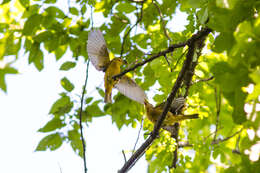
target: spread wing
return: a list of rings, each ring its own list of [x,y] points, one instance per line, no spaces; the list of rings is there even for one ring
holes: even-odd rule
[[[89,32],[88,37],[87,49],[88,55],[92,64],[94,65],[96,69],[100,71],[104,71],[109,63],[110,62],[109,58],[109,54],[107,48],[106,43],[102,34],[100,30],[93,30]]]
[[[147,99],[147,97],[143,89],[135,83],[135,81],[130,78],[126,76],[122,76],[119,81],[115,86],[119,91],[121,93],[129,98],[142,104],[144,104],[145,99]]]

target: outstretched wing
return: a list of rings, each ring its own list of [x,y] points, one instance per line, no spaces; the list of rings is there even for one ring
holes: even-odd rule
[[[88,37],[87,49],[88,55],[92,64],[94,65],[96,69],[100,71],[104,71],[109,63],[110,62],[109,55],[107,48],[106,43],[102,34],[100,30],[93,30],[89,32]]]
[[[147,97],[143,89],[135,83],[136,82],[127,76],[122,76],[119,81],[115,86],[119,91],[121,93],[129,98],[142,104],[144,104],[145,99],[147,99]]]

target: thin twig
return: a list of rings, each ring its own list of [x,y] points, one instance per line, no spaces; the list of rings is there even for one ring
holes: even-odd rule
[[[189,147],[193,147],[193,144],[191,144],[188,142],[179,142],[178,147],[180,148]]]
[[[213,140],[211,144],[214,145],[214,144],[218,144],[222,142],[224,142],[230,139],[238,134],[242,132],[243,129],[240,129],[240,130],[234,133],[234,134],[223,139],[219,139]]]
[[[195,84],[201,82],[206,82],[214,79],[214,76],[211,76],[211,77],[203,79],[200,79],[194,83],[192,84]]]
[[[123,166],[119,171],[119,173],[124,173],[128,171],[139,159],[145,152],[147,149],[152,143],[159,133],[159,131],[168,111],[169,111],[172,102],[177,93],[178,89],[181,87],[181,83],[182,83],[186,72],[190,66],[193,56],[195,48],[195,42],[204,37],[208,35],[212,30],[208,28],[204,28],[196,34],[193,35],[192,38],[187,41],[188,47],[189,45],[189,50],[187,54],[187,57],[179,74],[170,94],[167,100],[162,113],[157,122],[155,123],[154,128],[151,134],[144,143],[143,143]]]
[[[90,13],[91,17],[90,15],[91,21],[91,30],[93,30],[94,21],[93,18],[93,6],[91,4],[90,8],[91,6],[91,15]]]
[[[152,56],[152,57],[145,60],[139,63],[134,66],[129,68],[118,74],[114,76],[113,75],[113,79],[119,78],[120,77],[131,71],[132,71],[141,66],[142,66],[147,63],[154,60],[155,59],[161,56],[163,56],[168,53],[171,52],[173,52],[175,48],[185,47],[183,46],[187,45],[187,42],[183,42],[185,43],[181,43],[172,45],[165,50],[158,53]]]
[[[177,60],[173,68],[174,69],[175,69],[179,62],[182,57],[187,53],[188,49],[186,50],[182,53],[182,54]]]
[[[159,6],[157,6],[159,5],[155,3],[158,2],[156,0],[152,0],[152,2],[156,8],[159,14],[162,25],[162,26],[164,33],[165,37],[171,42],[172,40],[169,35],[166,29],[165,19],[164,21],[163,16],[163,15],[161,11]]]
[[[213,141],[215,141],[217,136],[218,129],[219,123],[219,118],[221,106],[221,96],[220,91],[221,90],[217,91],[217,88],[215,88],[215,94],[216,108],[217,109],[216,116],[216,129],[214,134]]]
[[[122,150],[122,152],[124,159],[125,163],[127,161],[126,158],[124,150]]]
[[[128,0],[135,3],[145,3],[147,1],[145,0]]]
[[[80,122],[79,121],[80,128],[81,142],[82,140],[83,153],[84,169],[84,173],[87,173],[86,159],[85,152],[86,154],[85,142],[83,133],[82,118],[82,113],[84,98],[86,88],[88,77],[89,61],[89,59],[87,63],[86,73],[86,77],[85,82],[83,88],[81,100],[80,110],[79,114]]]
[[[220,143],[223,142],[224,142],[232,138],[242,132],[243,129],[240,129],[240,130],[236,132],[230,136],[227,137],[223,139],[218,139],[214,141],[212,141],[211,145],[215,145]],[[193,147],[194,145],[190,143],[189,142],[188,140],[187,142],[183,142],[178,144],[179,148],[189,147]],[[233,152],[239,154],[239,149],[237,146],[236,149],[233,150]],[[239,137],[238,140],[240,139]]]
[[[170,63],[168,59],[166,54],[165,53],[164,57],[172,73],[173,70],[170,65]]]
[[[141,22],[143,15],[143,5],[142,3],[141,8],[140,17],[137,13],[137,20],[135,24],[130,28],[124,36],[123,38],[123,42],[121,46],[121,50],[120,57],[121,59],[124,52],[124,47],[125,41],[128,36],[133,28],[138,25],[139,22]]]
[[[143,122],[144,118],[142,118],[140,128],[138,132],[138,134],[134,147],[132,151],[132,155],[134,152],[139,139],[141,131],[143,127]]]

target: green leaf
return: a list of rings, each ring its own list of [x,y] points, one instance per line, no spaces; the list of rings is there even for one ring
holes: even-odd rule
[[[59,148],[62,144],[62,139],[61,134],[57,133],[53,134],[51,134],[43,138],[39,143],[36,149],[36,151],[46,151],[47,149],[51,149],[49,150],[53,151]]]
[[[11,1],[12,0],[2,0],[4,1],[0,4],[2,5],[7,3]]]
[[[42,70],[44,66],[43,61],[43,54],[39,47],[40,47],[40,44],[36,42],[32,44],[29,56],[29,64],[33,62],[36,68],[40,71]]]
[[[67,124],[64,124],[62,120],[59,118],[54,117],[54,118],[49,121],[49,123],[48,121],[46,125],[38,130],[40,132],[48,132],[53,131],[57,129],[59,129],[65,126]]]
[[[233,120],[233,121],[238,124],[242,124],[241,123],[246,121],[246,115],[244,111],[244,107],[246,95],[241,89],[237,89],[235,90],[235,94],[234,101],[235,99],[234,110],[232,114]]]
[[[252,78],[255,83],[260,83],[260,69],[258,69],[256,70],[249,75],[250,77],[251,78]]]
[[[103,97],[105,96],[105,93],[103,89],[96,87],[96,89],[97,89],[100,96]]]
[[[70,140],[70,144],[76,154],[77,154],[81,157],[83,157],[83,148],[81,139],[80,134],[78,131],[79,130],[74,130],[76,129],[68,131],[68,139]]]
[[[29,6],[30,2],[29,0],[19,0],[19,1],[24,8],[27,8]]]
[[[4,92],[8,91],[6,89],[7,87],[5,81],[5,74],[0,72],[0,87]]]
[[[83,16],[87,10],[87,9],[86,5],[83,5],[80,11]]]
[[[61,80],[61,84],[64,89],[69,92],[70,92],[74,89],[74,85],[65,77],[64,76]]]
[[[71,61],[66,61],[68,62],[65,62],[61,65],[60,70],[62,70],[67,71],[75,67],[76,65],[76,63]]]
[[[64,115],[66,113],[70,112],[70,110],[71,110],[73,106],[73,102],[70,101],[70,97],[69,97],[65,95],[64,95],[53,104],[49,113],[49,114],[60,115]]]
[[[95,102],[90,105],[86,107],[85,111],[87,114],[88,115],[94,117],[98,117],[103,116],[105,115],[103,111],[102,112],[98,105],[99,102]]]
[[[86,97],[85,104],[86,104],[90,103],[93,99],[93,97],[88,97],[87,99]]]
[[[214,46],[213,49],[214,51],[220,53],[224,51],[225,50],[229,50],[231,49],[234,42],[234,39],[231,33],[221,33],[215,40]]]
[[[144,49],[146,49],[148,44],[147,42],[148,38],[146,34],[138,34],[134,36],[133,35],[132,40],[138,44],[138,46],[139,46]]]
[[[50,31],[44,31],[38,34],[34,37],[34,40],[40,43],[41,42],[43,42],[49,40],[52,36],[53,38],[53,33]]]
[[[37,29],[38,28],[39,28],[42,21],[42,16],[38,14],[33,14],[35,15],[30,16],[27,20],[24,25],[23,32],[23,34],[27,36],[32,35],[34,34]]]
[[[221,8],[233,9],[236,4],[239,0],[216,0],[216,5]]]
[[[48,22],[48,18],[52,17],[56,17],[62,19],[66,18],[65,17],[65,15],[63,11],[56,7],[52,6],[51,6],[46,9],[45,10],[48,14],[47,18],[48,16],[47,20]]]
[[[43,2],[48,4],[49,3],[54,3],[52,4],[56,3],[57,0],[46,0]]]
[[[60,46],[55,50],[54,51],[56,58],[56,60],[58,60],[65,54],[67,49],[67,45],[63,45],[65,46]]]
[[[198,14],[198,20],[199,20],[201,24],[205,24],[207,21],[209,17],[208,14],[209,16],[208,12],[208,8],[203,8],[198,12],[197,16]]]
[[[130,4],[130,3],[123,2],[121,3],[120,3],[117,5],[116,10],[118,10],[120,12],[130,13],[134,11],[135,9],[136,11],[136,7]]]
[[[70,7],[69,10],[70,13],[74,15],[78,16],[79,12],[78,12],[77,8],[73,7]]]
[[[5,69],[0,69],[0,71],[1,71],[6,74],[17,74],[18,72],[18,70],[14,68],[9,66],[10,65],[7,65],[3,68]]]

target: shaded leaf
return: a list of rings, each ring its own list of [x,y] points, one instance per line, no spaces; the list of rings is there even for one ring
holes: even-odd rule
[[[53,134],[51,134],[43,138],[39,143],[36,149],[36,151],[46,151],[47,149],[51,149],[49,150],[53,151],[59,148],[62,144],[62,139],[61,134],[57,133]]]
[[[67,61],[65,62],[61,65],[60,70],[68,71],[69,70],[75,67],[76,65],[76,63],[71,61]]]

